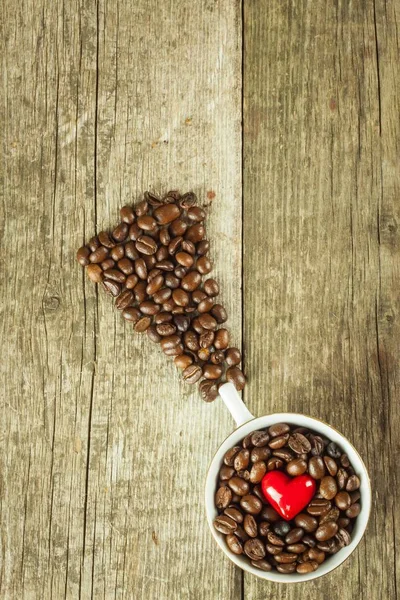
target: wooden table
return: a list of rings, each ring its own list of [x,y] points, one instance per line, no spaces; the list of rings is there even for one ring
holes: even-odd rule
[[[399,481],[400,197],[399,174],[400,140],[399,6],[395,1],[239,0],[86,1],[2,0],[3,36],[2,130],[5,136],[2,195],[2,306],[1,535],[0,598],[17,599],[252,600],[395,599],[398,589]],[[234,426],[221,401],[205,405],[196,391],[182,384],[173,365],[145,338],[133,335],[103,294],[95,290],[75,261],[75,251],[93,232],[116,224],[119,206],[135,201],[149,188],[159,192],[194,189],[209,210],[208,232],[234,339],[243,346],[248,383],[243,397],[256,416],[275,411],[298,411],[328,420],[354,442],[371,472],[374,508],[367,535],[351,559],[335,572],[309,585],[277,586],[239,572],[218,550],[207,528],[203,503],[204,478],[212,455]]]

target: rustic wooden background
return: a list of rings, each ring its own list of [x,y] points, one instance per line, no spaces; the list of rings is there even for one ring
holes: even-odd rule
[[[399,485],[400,193],[400,134],[399,3],[387,0],[213,0],[97,1],[1,0],[2,80],[1,127],[3,138],[0,235],[1,251],[2,396],[0,474],[1,524],[0,597],[6,600],[110,599],[205,600],[309,600],[396,599],[398,588]],[[367,535],[352,558],[337,571],[311,584],[278,587],[237,571],[216,547],[206,526],[202,490],[209,461],[234,424],[221,403],[203,404],[196,392],[181,384],[174,367],[146,338],[135,336],[112,309],[110,300],[95,290],[75,261],[75,249],[95,231],[115,224],[121,204],[136,201],[144,190],[165,191],[169,188],[194,189],[209,208],[208,229],[216,266],[236,343],[243,344],[248,382],[244,397],[255,415],[290,409],[326,419],[354,441],[371,471],[374,507]]]

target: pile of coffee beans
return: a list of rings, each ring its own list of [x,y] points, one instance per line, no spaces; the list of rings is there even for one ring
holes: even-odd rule
[[[278,422],[267,429],[251,432],[241,442],[226,453],[220,470],[215,502],[218,514],[214,521],[215,529],[225,535],[228,548],[233,554],[246,556],[252,565],[264,571],[276,570],[281,573],[295,573],[302,574],[315,571],[328,557],[350,543],[354,522],[360,512],[360,479],[355,473],[346,454],[333,442],[307,429]],[[280,470],[292,477],[308,473],[316,482],[317,490],[309,505],[291,521],[285,521],[265,499],[260,484],[265,474],[273,470]]]
[[[77,260],[84,267],[90,280],[101,285],[106,292],[115,298],[115,306],[139,334],[146,331],[150,340],[160,344],[164,353],[174,358],[175,365],[181,370],[184,381],[191,384],[198,382],[201,395],[205,401],[212,402],[218,395],[219,385],[225,381],[231,381],[239,391],[244,388],[245,378],[240,368],[241,354],[238,348],[230,347],[230,331],[220,326],[228,320],[226,310],[216,299],[219,293],[217,280],[207,277],[212,269],[212,262],[208,256],[210,244],[206,237],[204,221],[206,212],[198,205],[196,195],[192,192],[181,195],[178,191],[171,191],[161,198],[148,191],[135,207],[125,206],[120,210],[121,221],[112,232],[102,231],[77,251]]]

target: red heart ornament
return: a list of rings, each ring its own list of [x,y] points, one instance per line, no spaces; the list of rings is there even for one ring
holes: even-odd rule
[[[276,470],[267,473],[263,478],[261,484],[262,491],[265,497],[276,511],[286,520],[291,520],[308,504],[313,497],[316,491],[316,485],[315,480],[308,475],[302,475],[292,478],[280,471]]]

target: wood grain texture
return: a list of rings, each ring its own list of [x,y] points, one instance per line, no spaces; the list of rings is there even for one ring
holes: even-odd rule
[[[4,390],[1,430],[1,544],[0,597],[10,599],[110,598],[209,599],[218,596],[233,600],[241,598],[241,576],[215,546],[204,518],[203,491],[206,469],[217,447],[233,426],[221,403],[203,404],[196,392],[180,383],[175,367],[146,338],[136,337],[113,309],[111,301],[94,288],[75,261],[75,250],[97,230],[115,225],[120,205],[138,200],[144,190],[194,189],[203,203],[209,203],[208,229],[212,242],[212,253],[237,344],[241,343],[241,109],[241,30],[239,2],[228,0],[195,3],[184,0],[95,3],[82,0],[23,2],[4,1],[2,9],[4,78],[1,120],[5,135],[1,232],[3,283],[1,293],[3,351],[1,373]]]
[[[400,408],[397,399],[400,383],[398,347],[399,333],[400,212],[399,195],[399,88],[398,5],[383,0],[346,2],[260,0],[244,4],[245,73],[244,88],[244,338],[249,385],[245,395],[251,410],[260,415],[274,411],[297,411],[325,419],[349,437],[365,459],[371,474],[373,490],[373,513],[366,536],[352,558],[338,570],[311,585],[276,586],[245,575],[245,598],[260,600],[266,597],[285,599],[397,598],[398,590],[399,471],[398,466]]]

